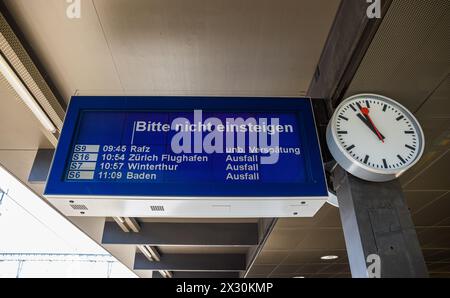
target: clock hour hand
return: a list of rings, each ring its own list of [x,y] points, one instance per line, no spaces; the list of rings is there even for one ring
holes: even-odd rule
[[[376,133],[376,134],[380,141],[382,141],[384,144],[384,138],[381,134],[376,126],[372,120],[372,119],[369,114],[370,114],[370,112],[369,108],[361,108],[361,111],[365,117],[369,121],[371,126],[372,126]]]
[[[357,117],[375,134],[378,138],[378,134],[375,128],[376,127],[373,127],[371,123],[366,117],[359,113],[358,112]],[[380,132],[381,139],[384,140],[385,138]]]

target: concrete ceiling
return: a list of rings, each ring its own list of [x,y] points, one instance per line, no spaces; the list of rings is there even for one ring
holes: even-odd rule
[[[41,125],[34,115],[21,100],[5,80],[0,79],[0,99],[1,97],[0,108],[1,113],[0,120],[0,150],[15,150],[19,149],[26,150],[32,150],[38,148],[52,148],[51,144],[44,136],[40,128]]]
[[[74,94],[92,94],[199,95],[272,95],[295,96],[304,94],[308,87],[339,4],[340,0],[283,0],[279,1],[263,0],[235,1],[218,0],[174,1],[158,0],[81,0],[81,19],[68,19],[65,14],[67,3],[62,0],[5,0],[6,5],[66,101]]]
[[[29,174],[38,148],[51,148],[53,147],[42,131],[41,125],[34,115],[16,94],[6,81],[1,76],[0,83],[0,164],[16,175],[21,180],[27,182]],[[38,194],[42,194],[43,189],[43,185],[31,185],[32,189],[36,191]]]

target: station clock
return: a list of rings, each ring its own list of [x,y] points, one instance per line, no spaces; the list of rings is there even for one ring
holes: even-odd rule
[[[399,103],[387,97],[374,94],[359,94],[344,100],[337,108],[327,128],[327,144],[332,155],[338,164],[348,172],[355,176],[368,181],[381,182],[393,180],[401,175],[419,161],[424,151],[424,136],[421,126],[412,113]]]

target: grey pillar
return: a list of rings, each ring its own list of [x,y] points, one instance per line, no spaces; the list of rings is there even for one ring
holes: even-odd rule
[[[341,218],[352,276],[356,278],[368,277],[366,260],[369,255],[375,254],[379,256],[381,262],[380,278],[428,277],[427,269],[410,214],[409,210],[406,204],[401,186],[397,180],[385,183],[372,183],[357,178],[347,173],[338,166],[334,172],[334,184],[338,199]]]
[[[36,154],[30,174],[28,180],[31,183],[46,183],[48,175],[52,161],[55,150],[53,149],[39,149]]]

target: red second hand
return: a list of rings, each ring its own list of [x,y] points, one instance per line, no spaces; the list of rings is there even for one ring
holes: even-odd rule
[[[374,128],[377,134],[379,139],[384,143],[384,141],[379,131],[373,122],[369,114],[370,112],[370,110],[368,108],[364,107],[362,109],[361,107],[361,112],[367,117],[371,124]]]

